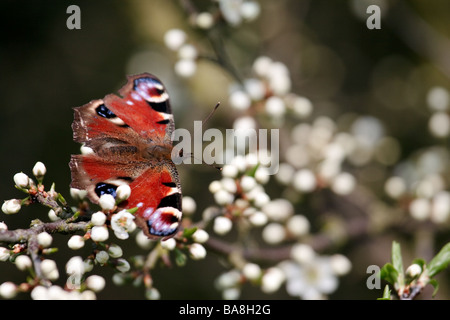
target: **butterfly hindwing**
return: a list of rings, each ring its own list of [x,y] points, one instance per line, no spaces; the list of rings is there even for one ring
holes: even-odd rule
[[[70,162],[72,177],[71,187],[86,190],[91,201],[97,204],[101,195],[106,193],[116,196],[115,191],[120,184],[128,184],[131,189],[131,196],[119,205],[124,208],[137,207],[136,222],[149,238],[169,237],[174,235],[178,229],[181,217],[181,188],[177,171],[171,159],[172,143],[170,139],[174,128],[174,123],[168,99],[168,95],[160,81],[148,73],[130,76],[126,85],[119,90],[121,97],[111,94],[75,109],[74,121],[72,125],[75,141],[83,144],[93,150],[89,154],[73,155]]]

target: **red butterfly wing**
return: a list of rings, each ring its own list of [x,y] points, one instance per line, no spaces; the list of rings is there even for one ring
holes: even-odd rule
[[[129,184],[132,192],[128,200],[120,204],[124,208],[138,207],[136,222],[148,237],[170,237],[176,232],[181,218],[181,189],[177,171],[171,159],[172,143],[170,138],[174,125],[167,94],[161,82],[149,73],[128,78],[127,84],[119,91],[123,98],[110,94],[102,100],[95,100],[81,107],[75,109],[75,119],[73,124],[74,140],[92,148],[92,155],[73,155],[70,164],[72,175],[71,187],[87,190],[89,198],[96,203],[101,195],[107,193],[115,195],[115,191],[120,184]]]

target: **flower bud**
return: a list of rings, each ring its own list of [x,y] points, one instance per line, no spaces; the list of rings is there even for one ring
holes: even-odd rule
[[[27,269],[32,267],[32,262],[29,256],[25,255],[19,255],[15,260],[16,267],[20,270],[23,271]]]
[[[201,229],[198,229],[193,233],[192,237],[195,242],[200,243],[204,243],[209,239],[209,235],[208,234],[205,230]]]
[[[123,255],[123,251],[122,251],[121,247],[116,244],[111,244],[108,249],[108,253],[110,257],[114,258],[118,258],[122,256]]]
[[[422,273],[422,269],[420,265],[416,264],[411,264],[406,270],[406,274],[412,278],[414,278],[418,276]]]
[[[85,282],[87,287],[93,291],[96,292],[102,291],[105,286],[105,279],[102,277],[98,275],[92,275],[88,277]]]
[[[96,242],[101,242],[105,241],[109,238],[109,234],[108,229],[104,226],[94,226],[91,230],[91,239]]]
[[[105,224],[107,216],[106,218],[106,216],[103,212],[99,211],[94,213],[93,213],[91,217],[91,223],[96,226],[101,226]]]
[[[266,293],[272,293],[278,290],[285,279],[285,276],[282,270],[276,267],[271,267],[266,271],[262,278],[261,285],[261,290]]]
[[[83,247],[84,247],[85,242],[84,238],[79,235],[74,235],[69,239],[68,243],[68,247],[73,250],[77,250]]]
[[[18,291],[17,289],[17,285],[16,285],[12,282],[5,282],[0,285],[0,296],[6,299],[11,299],[15,297]]]
[[[54,210],[52,209],[50,209],[48,213],[48,216],[51,221],[56,221],[60,219],[56,214]]]
[[[116,204],[115,205],[115,200],[113,196],[109,194],[102,194],[99,200],[99,204],[102,209],[108,211],[113,210]]]
[[[117,264],[116,269],[121,272],[128,272],[130,269],[130,264],[124,259],[121,258],[117,260]]]
[[[194,59],[179,59],[175,64],[175,71],[179,76],[187,78],[193,76],[195,73],[197,69],[197,65]]]
[[[186,33],[183,30],[179,29],[171,29],[165,33],[164,38],[165,45],[170,49],[174,51],[178,50],[185,42],[187,37]]]
[[[39,180],[41,180],[46,173],[46,168],[44,164],[42,162],[38,161],[35,165],[32,170],[34,176]]]
[[[97,253],[95,257],[95,260],[101,265],[105,264],[108,260],[109,258],[109,254],[105,251],[102,250]]]
[[[183,214],[188,215],[192,214],[195,212],[196,208],[196,204],[195,200],[191,197],[187,196],[185,196],[182,198],[182,202]]]
[[[176,244],[176,240],[172,238],[170,238],[166,240],[163,240],[159,243],[161,243],[161,247],[168,250],[173,250],[175,248]]]
[[[41,262],[41,270],[45,278],[49,280],[57,280],[59,277],[59,273],[57,267],[57,266],[54,260],[46,259]]]
[[[12,200],[7,200],[3,203],[2,207],[2,211],[6,214],[14,214],[20,211],[21,207],[21,200],[17,199],[10,199]]]
[[[4,247],[0,247],[0,261],[6,261],[8,260],[10,256],[10,252],[11,252],[10,250]]]
[[[30,183],[30,181],[29,177],[25,174],[21,172],[16,174],[15,174],[13,179],[16,185],[17,186],[21,188],[25,188],[29,187]]]
[[[50,234],[46,232],[41,232],[43,233],[38,234],[37,238],[38,242],[41,247],[46,248],[50,246],[52,242],[53,239],[51,235]]]
[[[206,257],[206,250],[201,244],[197,243],[193,243],[189,248],[189,251],[192,259],[197,260],[198,260],[202,259]]]
[[[227,233],[231,230],[232,226],[232,221],[226,217],[220,216],[216,218],[215,218],[214,222],[213,229],[217,234],[222,235],[226,234]]]
[[[242,271],[243,274],[247,279],[252,280],[258,280],[261,275],[261,269],[259,265],[252,263],[246,263],[243,268]]]
[[[145,297],[149,300],[159,300],[161,295],[157,289],[152,287],[153,288],[150,288],[146,289],[145,293]]]
[[[128,199],[131,193],[131,189],[129,185],[125,184],[118,186],[116,190],[116,201],[119,203],[123,201]]]
[[[86,196],[87,195],[87,191],[86,190],[82,190],[75,188],[70,188],[70,194],[73,199],[78,201],[82,201]]]

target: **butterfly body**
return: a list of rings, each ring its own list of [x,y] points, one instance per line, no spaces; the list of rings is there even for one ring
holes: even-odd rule
[[[181,218],[181,187],[178,174],[171,157],[173,147],[171,137],[174,127],[174,122],[170,107],[168,94],[159,79],[147,73],[128,77],[128,82],[119,91],[120,96],[110,94],[101,99],[94,100],[83,106],[74,108],[74,121],[72,125],[75,141],[84,144],[90,152],[82,155],[72,155],[70,165],[72,176],[71,187],[86,190],[91,201],[97,203],[101,195],[106,193],[115,196],[115,191],[120,184],[128,184],[131,189],[131,196],[119,205],[124,208],[138,208],[136,215],[136,223],[149,238],[172,237],[178,229]]]

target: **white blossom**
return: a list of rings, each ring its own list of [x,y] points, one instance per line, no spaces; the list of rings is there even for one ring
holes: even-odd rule
[[[14,214],[20,211],[21,207],[21,200],[19,199],[13,199],[4,201],[2,207],[2,211],[6,214]]]
[[[338,281],[330,266],[329,259],[320,257],[318,257],[309,263],[300,265],[299,265],[291,261],[285,261],[279,265],[281,267],[286,275],[286,289],[289,295],[307,300],[323,299],[325,295],[329,294],[335,291],[338,285]]]
[[[409,205],[409,211],[412,217],[420,221],[426,220],[430,216],[431,210],[430,200],[423,198],[417,198],[413,200],[412,200],[410,204]]]
[[[185,42],[187,38],[186,34],[183,30],[179,29],[169,29],[164,35],[164,41],[166,46],[170,49],[174,51],[178,50]]]
[[[29,256],[25,255],[19,255],[15,260],[16,267],[20,270],[23,271],[27,269],[32,267],[32,262]]]
[[[106,283],[104,278],[98,275],[92,275],[85,279],[86,286],[90,289],[95,292],[98,292],[104,289]]]
[[[194,59],[179,59],[175,64],[175,71],[179,76],[187,78],[192,77],[195,73],[197,69],[197,65]]]
[[[118,213],[112,216],[111,221],[111,226],[117,238],[122,239],[126,239],[129,237],[129,233],[133,231],[136,227],[135,223],[133,221],[135,217],[130,213],[126,210],[123,210]]]
[[[194,243],[189,246],[189,250],[191,258],[195,260],[199,260],[205,258],[207,253],[205,248],[199,243]]]
[[[352,264],[348,258],[341,254],[335,254],[331,256],[330,255],[329,263],[330,261],[330,266],[335,275],[341,276],[349,273],[352,267]]]
[[[285,199],[279,198],[280,199],[276,199],[272,200],[266,204],[262,207],[262,211],[266,214],[268,218],[274,221],[284,221],[288,218],[293,215],[294,211],[294,207],[293,207],[292,203]]]
[[[312,171],[308,169],[300,169],[300,170],[296,172],[294,176],[292,181],[294,188],[301,192],[312,192],[316,187],[317,181],[316,183],[316,178]]]
[[[86,198],[87,192],[86,190],[82,190],[75,188],[70,188],[70,192],[71,196],[74,200],[81,201]]]
[[[21,188],[25,188],[29,187],[30,183],[30,179],[27,175],[22,172],[15,174],[13,178],[16,185],[17,186]]]
[[[46,173],[46,168],[44,164],[42,162],[38,161],[35,165],[32,170],[34,176],[39,179],[43,177]]]
[[[179,49],[178,54],[178,55],[180,59],[195,60],[197,57],[198,53],[196,47],[191,44],[185,44]]]
[[[130,266],[129,262],[124,259],[121,258],[117,260],[117,262],[116,269],[121,272],[128,272],[130,270]]]
[[[0,247],[0,261],[7,261],[9,259],[11,250],[8,249],[4,247]]]
[[[220,235],[223,235],[227,233],[231,230],[232,226],[232,222],[229,218],[221,216],[214,218],[214,223],[213,228],[214,232]]]
[[[308,220],[305,216],[301,215],[294,215],[287,219],[287,221],[286,226],[289,233],[293,235],[298,237],[301,236],[308,234],[310,229],[310,224]]]
[[[77,250],[83,247],[84,247],[85,241],[83,237],[79,235],[75,235],[71,236],[67,244],[68,244],[68,247],[73,250]]]
[[[99,204],[102,209],[108,211],[113,210],[116,204],[115,202],[115,198],[110,194],[103,194],[99,199]]]
[[[176,245],[176,240],[173,238],[168,238],[170,239],[162,240],[161,239],[160,245],[161,243],[161,247],[165,249],[170,251],[174,249],[175,249]]]
[[[5,282],[0,285],[0,297],[7,299],[11,299],[15,297],[18,291],[18,287],[13,282],[7,281],[9,282]]]
[[[347,195],[351,193],[355,189],[356,181],[355,177],[349,173],[343,172],[337,175],[333,180],[331,188],[336,194],[343,195]]]
[[[210,29],[214,24],[214,18],[212,14],[208,12],[202,12],[198,14],[195,21],[197,26],[202,29]]]
[[[276,267],[272,267],[268,269],[267,269],[265,273],[263,274],[261,282],[261,290],[266,293],[273,293],[277,291],[278,291],[282,284],[285,280],[285,276],[283,272],[280,268]]]
[[[108,229],[104,226],[94,226],[91,230],[91,239],[96,242],[101,242],[105,241],[109,238],[109,234]]]
[[[101,265],[105,264],[109,259],[109,254],[105,251],[103,250],[96,253],[95,260]]]
[[[119,185],[116,190],[116,200],[117,202],[121,202],[128,199],[131,193],[131,189],[129,185],[125,184],[121,184],[123,185]]]
[[[43,274],[44,277],[49,280],[56,280],[59,278],[59,274],[55,260],[45,259],[41,262],[41,270]]]
[[[430,109],[434,111],[444,111],[448,109],[450,100],[450,94],[445,88],[437,86],[432,88],[428,91],[427,98],[427,103]]]
[[[196,201],[191,197],[187,196],[183,196],[182,201],[183,214],[185,215],[189,215],[193,214],[196,210],[197,206],[196,205]]]
[[[108,248],[108,253],[110,257],[114,258],[118,258],[122,256],[123,255],[123,251],[121,247],[119,245],[115,244],[111,244]]]
[[[249,220],[252,225],[257,226],[261,226],[265,225],[268,221],[268,218],[266,214],[265,214],[261,211],[256,211],[249,216]]]
[[[50,246],[52,242],[53,239],[51,235],[48,233],[44,231],[44,232],[38,234],[37,238],[38,242],[41,247],[46,248]]]
[[[259,279],[262,273],[262,271],[259,265],[254,263],[246,263],[242,269],[242,272],[245,277],[250,280],[255,280]]]
[[[229,97],[229,103],[231,107],[237,110],[243,111],[248,109],[251,105],[251,99],[249,95],[245,92],[241,90],[237,90],[237,91],[232,92]]]
[[[155,288],[153,286],[152,288],[148,288],[145,292],[145,295],[148,300],[159,300],[161,296],[160,292]]]
[[[413,278],[416,277],[422,273],[422,267],[420,265],[416,264],[412,264],[407,268],[405,273],[409,276]]]
[[[432,134],[436,137],[441,138],[448,137],[450,134],[450,115],[446,112],[435,112],[435,114],[434,112],[429,120],[428,125],[428,126],[431,133]]]
[[[293,246],[290,254],[292,258],[296,261],[301,264],[305,264],[309,263],[315,258],[316,254],[312,247],[306,244],[298,243]]]
[[[93,213],[91,217],[91,223],[95,226],[101,226],[105,224],[107,218],[105,214],[103,212],[99,211],[94,213]]]
[[[137,245],[141,248],[146,250],[150,249],[153,245],[153,241],[148,238],[143,232],[141,229],[136,235],[136,238],[135,238]]]
[[[286,234],[285,229],[281,224],[277,223],[271,223],[267,225],[263,229],[262,233],[262,237],[267,243],[272,244],[277,244],[282,242],[285,238]]]
[[[195,242],[200,243],[204,243],[209,239],[209,235],[205,230],[201,229],[198,229],[193,233],[192,237]]]

